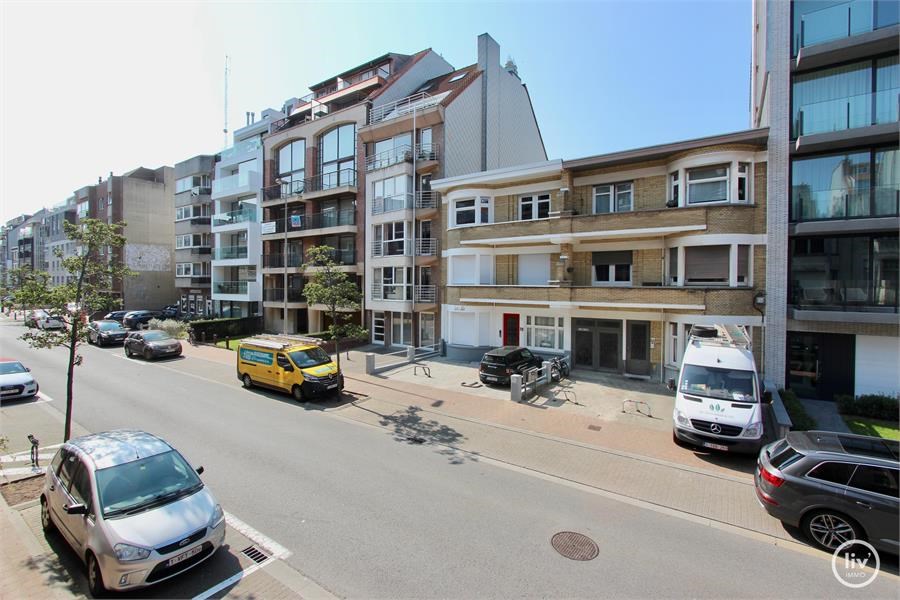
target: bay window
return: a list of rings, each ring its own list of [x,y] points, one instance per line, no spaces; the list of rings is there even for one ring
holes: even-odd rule
[[[491,223],[491,199],[488,197],[479,197],[455,200],[452,204],[453,226],[485,224]]]
[[[526,196],[521,197],[519,203],[519,220],[528,220],[548,218],[550,210],[550,193]]]
[[[728,202],[728,190],[729,168],[726,164],[716,166],[707,166],[687,170],[687,204],[696,204],[716,202]]]
[[[685,266],[685,284],[706,286],[713,285],[728,285],[729,281],[730,247],[726,245],[717,245],[715,246],[696,246],[684,248]]]
[[[616,212],[625,212],[633,210],[633,185],[630,181],[625,183],[610,184],[596,185],[593,191],[594,196],[593,207],[594,214],[600,214]]]

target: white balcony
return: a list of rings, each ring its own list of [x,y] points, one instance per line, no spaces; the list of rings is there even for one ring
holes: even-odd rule
[[[244,301],[249,302],[261,300],[261,285],[256,281],[220,281],[213,279],[212,286],[212,297],[214,300],[237,301]]]
[[[220,153],[220,160],[216,167],[222,168],[255,159],[257,157],[262,145],[261,138],[254,137],[235,144]]]
[[[260,189],[261,177],[260,173],[256,171],[246,171],[246,172],[218,178],[214,179],[212,189],[212,200],[219,200],[237,197],[243,195],[254,194]]]

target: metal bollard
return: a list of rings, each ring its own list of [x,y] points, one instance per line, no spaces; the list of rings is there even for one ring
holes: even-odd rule
[[[408,347],[406,352],[407,356],[407,360],[410,362],[414,362],[415,360],[415,348],[413,347]]]
[[[375,370],[375,353],[366,353],[365,357],[366,361],[365,372],[369,375],[374,374]]]
[[[523,399],[523,377],[519,374],[513,374],[510,378],[510,382],[511,400],[515,402],[521,402]]]
[[[545,386],[551,384],[550,371],[551,362],[549,361],[542,361],[542,382]]]
[[[33,468],[39,468],[39,440],[32,435],[34,434],[28,434],[27,438],[31,444],[31,452],[30,456]]]

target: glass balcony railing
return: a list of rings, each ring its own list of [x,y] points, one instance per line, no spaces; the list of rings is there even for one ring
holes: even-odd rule
[[[248,257],[248,246],[225,246],[223,247],[215,247],[213,257],[216,260],[243,259]]]
[[[263,290],[263,301],[277,301],[284,302],[285,300],[284,288],[267,288]],[[288,288],[287,293],[287,302],[306,302],[306,299],[303,294],[303,287],[299,288]]]
[[[286,262],[288,268],[300,268],[303,264],[303,257],[298,253],[289,253],[287,256],[287,261],[282,253],[273,253],[263,255],[263,264],[264,268],[283,268]]]
[[[356,225],[356,213],[354,209],[326,211],[318,213],[294,215],[288,216],[287,223],[283,217],[263,223],[263,234],[284,233],[286,224],[288,233],[332,227],[352,225]],[[274,230],[272,230],[270,223],[274,223]]]
[[[820,310],[878,312],[898,312],[898,293],[896,278],[881,280],[838,280],[794,281],[791,291],[791,300],[794,307],[810,310]]]
[[[223,162],[228,162],[232,159],[240,156],[258,151],[261,146],[261,140],[258,138],[252,138],[238,143],[222,151],[220,155],[220,160]]]
[[[791,208],[791,220],[797,222],[837,219],[863,218],[897,216],[900,203],[900,184],[853,190],[841,189],[817,190],[813,191],[803,190],[794,193]]]
[[[795,109],[793,132],[794,137],[845,130],[879,124],[896,122],[900,113],[900,88],[893,88],[876,92],[798,105]]]
[[[896,0],[855,0],[836,4],[815,10],[804,11],[805,6],[821,6],[821,3],[793,2],[794,20],[794,56],[800,49],[857,35],[892,25],[897,24],[900,13]]]
[[[246,295],[248,292],[248,281],[224,281],[222,282],[216,282],[214,285],[216,293],[223,294],[235,294]]]
[[[245,222],[257,222],[257,212],[255,207],[253,208],[246,208],[225,213],[220,213],[213,216],[213,226],[221,226]]]
[[[250,186],[252,181],[258,174],[254,171],[247,171],[240,173],[215,179],[212,186],[213,194],[220,195],[245,187]]]

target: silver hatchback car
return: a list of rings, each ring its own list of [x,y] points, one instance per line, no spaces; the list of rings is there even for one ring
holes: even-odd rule
[[[40,500],[42,525],[46,531],[57,529],[86,564],[90,591],[95,596],[102,596],[106,590],[132,590],[168,579],[202,562],[214,554],[224,541],[225,523],[223,510],[199,478],[202,467],[195,471],[179,453],[163,440],[151,434],[136,430],[116,430],[72,439],[59,449],[48,468]]]

